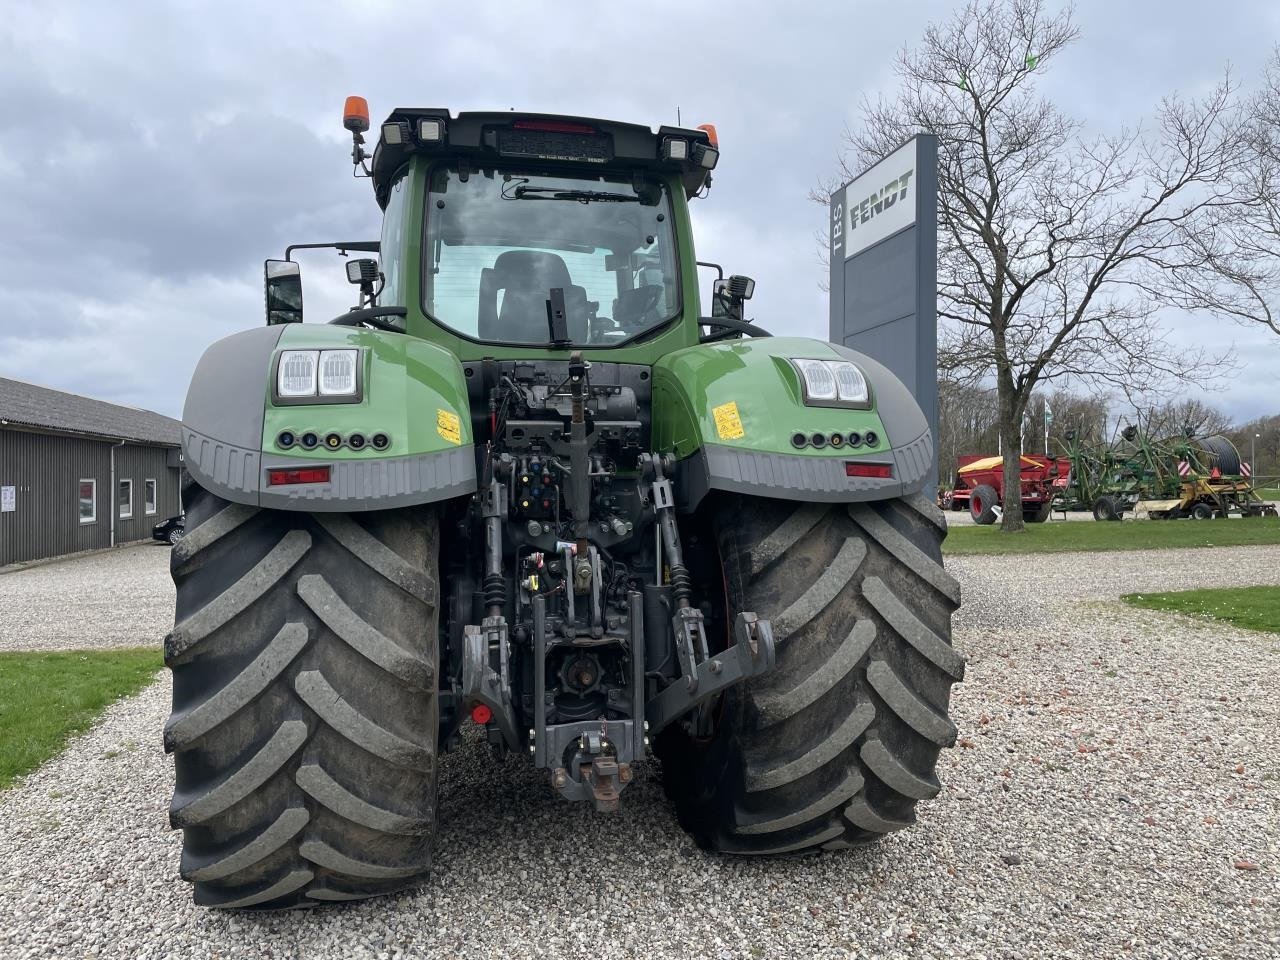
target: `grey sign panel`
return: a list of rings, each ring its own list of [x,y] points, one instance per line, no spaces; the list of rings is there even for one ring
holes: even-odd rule
[[[937,146],[934,135],[919,135],[834,193],[831,198],[830,273],[830,340],[877,358],[903,381],[923,410],[937,442],[937,331],[936,308],[937,240],[936,236]],[[936,488],[936,466],[930,482]]]

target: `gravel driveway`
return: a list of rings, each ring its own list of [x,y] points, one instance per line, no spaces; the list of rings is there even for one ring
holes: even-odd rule
[[[1280,547],[962,559],[949,562],[966,590],[955,636],[971,662],[952,704],[961,744],[942,756],[943,795],[921,806],[918,826],[867,849],[779,861],[726,860],[697,851],[677,827],[651,764],[628,790],[618,816],[600,817],[563,803],[518,757],[499,761],[475,740],[443,759],[439,866],[422,889],[395,897],[306,913],[230,915],[195,909],[176,873],[180,839],[166,828],[172,771],[157,742],[167,710],[168,678],[111,710],[103,723],[0,799],[0,955],[7,957],[733,957],[1275,957],[1280,954],[1280,702],[1280,638],[1119,606],[1116,594],[1159,586],[1243,582],[1280,584]]]
[[[160,644],[173,623],[174,589],[169,572],[169,545],[146,542],[109,551],[103,551],[0,573],[0,650],[131,647]]]

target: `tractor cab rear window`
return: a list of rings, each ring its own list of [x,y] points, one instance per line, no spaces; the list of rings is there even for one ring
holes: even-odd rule
[[[468,337],[486,342],[541,345],[549,343],[547,304],[552,288],[562,289],[570,338],[577,345],[611,346],[667,323],[679,313],[679,279],[668,192],[661,183],[607,175],[543,173],[518,169],[485,169],[460,175],[457,169],[435,168],[427,197],[424,308],[436,321]]]

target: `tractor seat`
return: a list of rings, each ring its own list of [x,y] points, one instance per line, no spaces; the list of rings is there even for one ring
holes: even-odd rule
[[[562,258],[555,254],[541,251],[511,250],[498,256],[492,267],[481,270],[477,330],[480,339],[503,342],[542,343],[548,339],[546,304],[552,288],[561,288],[564,293],[569,333],[574,342],[581,343],[587,340],[589,311],[585,288],[575,285]],[[498,293],[502,291],[501,309],[498,308]]]

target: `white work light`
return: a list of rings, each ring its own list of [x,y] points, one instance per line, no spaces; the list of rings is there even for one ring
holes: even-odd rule
[[[319,393],[323,396],[354,396],[357,389],[356,375],[358,351],[354,349],[324,350],[319,355]]]
[[[663,141],[662,150],[663,159],[670,160],[683,161],[688,158],[688,140],[677,138],[669,138]]]
[[[431,119],[421,118],[418,122],[418,139],[424,143],[438,143],[444,140],[444,123],[439,119]]]
[[[407,140],[407,124],[396,122],[383,123],[381,128],[382,138],[383,142],[389,145],[401,145]]]
[[[837,400],[837,386],[834,373],[827,363],[821,360],[797,359],[793,362],[802,375],[806,400]]]
[[[846,361],[831,362],[837,385],[838,396],[841,401],[856,403],[866,403],[868,399],[868,391],[866,382],[860,370],[852,362]]]
[[[847,404],[853,406],[866,406],[869,401],[869,388],[862,372],[853,362],[843,360],[792,359],[792,363],[800,375],[803,387],[805,404],[813,405],[838,406]]]
[[[317,378],[318,352],[310,350],[286,350],[280,354],[277,379],[277,394],[283,398],[293,398],[313,396],[316,394]]]

